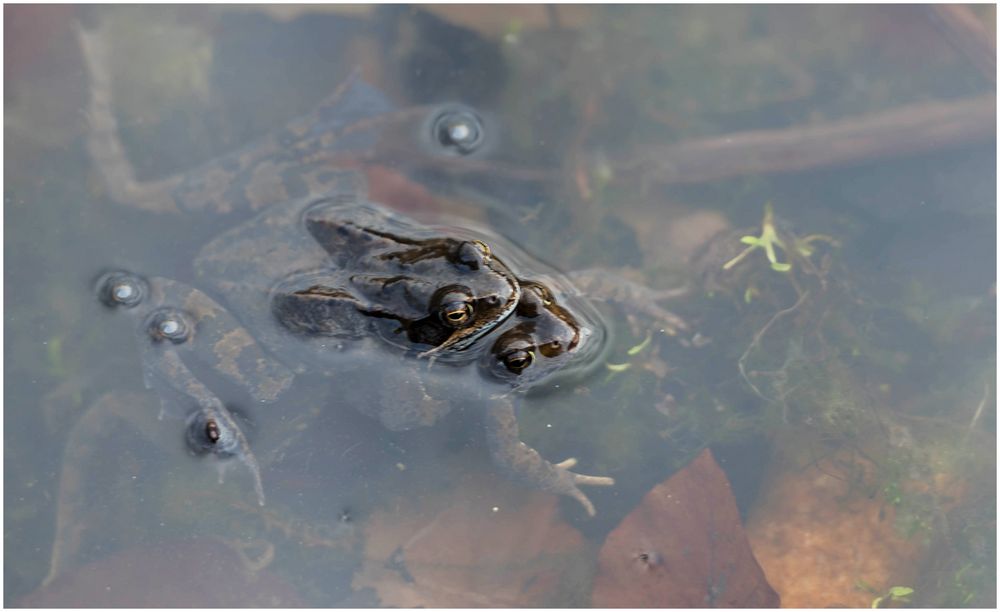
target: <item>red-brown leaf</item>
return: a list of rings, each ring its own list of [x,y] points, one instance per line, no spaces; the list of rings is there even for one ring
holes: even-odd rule
[[[501,479],[471,473],[453,491],[419,500],[401,500],[399,504],[375,514],[365,529],[365,564],[352,583],[355,589],[373,588],[383,607],[528,607],[564,605],[586,564],[584,539],[577,531],[560,519],[556,496],[520,487]]]
[[[777,607],[780,603],[778,595],[768,583],[748,544],[727,478],[707,449],[686,467],[652,489],[643,500],[607,538],[600,553],[599,566],[592,594],[592,605],[600,607]]]

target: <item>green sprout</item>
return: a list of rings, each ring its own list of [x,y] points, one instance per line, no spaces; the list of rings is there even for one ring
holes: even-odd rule
[[[67,378],[68,372],[63,354],[62,339],[58,336],[54,336],[46,343],[46,348],[49,370],[53,377],[60,378]]]
[[[652,339],[652,334],[648,330],[645,339],[640,343],[632,347],[627,350],[627,356],[634,356],[646,348],[650,343]]]
[[[652,334],[648,332],[645,338],[641,343],[631,347],[627,350],[627,356],[632,357],[643,351],[645,349],[650,345],[652,338]],[[623,372],[629,369],[633,365],[629,362],[619,363],[605,363],[606,368],[613,374]]]
[[[913,588],[902,586],[894,586],[889,589],[886,594],[875,598],[871,604],[871,609],[879,608],[884,601],[904,603],[909,603],[910,601],[909,597],[915,592]]]
[[[772,269],[778,272],[789,272],[792,268],[792,263],[778,261],[776,247],[788,254],[789,248],[784,240],[779,236],[774,223],[774,217],[773,206],[771,202],[767,202],[764,207],[764,215],[761,225],[761,234],[757,236],[746,235],[741,237],[739,241],[749,246],[723,265],[723,270],[731,269],[757,249],[763,249]],[[806,258],[810,257],[814,252],[813,242],[822,241],[835,245],[837,244],[833,238],[820,234],[813,234],[800,239],[796,238],[792,240],[792,249],[799,255]]]

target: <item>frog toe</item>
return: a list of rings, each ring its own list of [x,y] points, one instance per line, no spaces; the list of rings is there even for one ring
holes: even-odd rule
[[[613,486],[615,482],[613,478],[587,475],[571,472],[566,468],[574,466],[577,462],[573,457],[553,465],[567,474],[571,479],[571,484],[569,488],[562,492],[577,501],[583,506],[588,515],[592,517],[596,515],[596,511],[594,506],[587,496],[579,489],[579,486]]]
[[[577,488],[568,494],[582,505],[588,516],[592,517],[596,515],[596,510],[593,504],[585,494]]]
[[[573,473],[575,483],[578,485],[599,486],[612,486],[616,483],[613,478],[609,477],[593,476]]]

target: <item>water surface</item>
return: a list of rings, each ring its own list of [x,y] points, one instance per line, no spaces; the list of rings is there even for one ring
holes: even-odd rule
[[[81,605],[119,563],[150,564],[166,584],[159,605],[181,604],[198,580],[229,582],[249,569],[263,576],[250,600],[223,600],[217,605],[588,605],[601,542],[650,490],[709,446],[727,474],[755,553],[786,606],[864,605],[902,585],[919,606],[995,606],[996,122],[985,121],[976,135],[840,159],[837,163],[757,169],[709,154],[691,158],[691,143],[733,134],[833,125],[910,108],[988,101],[996,86],[941,34],[928,11],[914,7],[542,7],[412,9],[405,7],[15,7],[5,8],[5,605],[16,605],[50,574],[53,547],[66,551],[50,591]],[[118,206],[99,180],[85,146],[87,82],[73,28],[101,25],[109,31],[115,111],[125,148],[140,180],[163,178],[239,148],[311,109],[356,69],[398,109],[449,103],[469,104],[490,120],[490,145],[473,166],[426,165],[401,153],[373,177],[391,205],[456,224],[463,218],[488,225],[561,270],[607,267],[656,289],[688,288],[685,295],[663,303],[691,327],[673,336],[663,320],[609,303],[601,307],[615,337],[609,354],[593,375],[531,398],[521,413],[522,436],[548,458],[577,457],[581,472],[615,477],[615,488],[588,490],[599,516],[588,520],[572,501],[539,496],[510,484],[489,465],[476,415],[459,409],[435,428],[395,434],[325,395],[322,381],[306,381],[278,406],[236,405],[263,454],[269,504],[258,509],[246,473],[229,469],[221,485],[212,463],[186,453],[177,420],[157,420],[158,402],[144,387],[130,322],[99,305],[91,281],[110,266],[190,281],[193,253],[237,218],[198,222]],[[789,505],[815,511],[836,504],[835,522],[856,533],[856,555],[887,559],[880,567],[852,565],[822,522],[801,524],[838,560],[791,577],[773,561],[818,555],[799,540],[776,544],[767,530],[790,524]],[[735,260],[761,230],[769,204],[783,245],[774,268],[760,249]],[[830,501],[795,478],[813,467],[831,467],[844,488]],[[833,577],[820,592],[809,592],[810,571]],[[55,537],[59,508],[71,516],[73,529]],[[76,483],[73,500],[60,495],[60,478]],[[984,25],[995,20],[990,7],[975,8]]]

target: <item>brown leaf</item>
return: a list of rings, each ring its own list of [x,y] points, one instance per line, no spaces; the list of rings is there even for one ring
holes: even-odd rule
[[[537,606],[559,603],[560,588],[577,573],[572,571],[584,563],[582,535],[559,519],[556,496],[521,488],[492,476],[481,476],[475,479],[467,478],[451,493],[414,502],[403,500],[393,509],[376,513],[366,527],[365,564],[352,583],[355,589],[369,587],[375,590],[383,606],[412,607],[498,607]]]
[[[777,593],[770,587],[748,544],[727,478],[707,449],[686,467],[652,489],[642,501],[607,538],[600,553],[598,574],[595,579],[591,603],[597,607],[777,607],[780,603]]]

